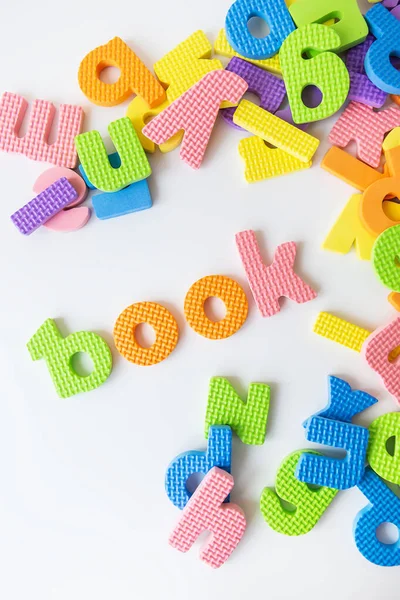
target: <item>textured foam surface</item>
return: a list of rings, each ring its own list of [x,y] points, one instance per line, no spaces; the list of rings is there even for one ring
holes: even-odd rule
[[[392,362],[389,358],[390,353],[400,346],[400,317],[398,317],[385,327],[379,328],[372,333],[363,346],[362,351],[365,358],[369,366],[380,375],[386,388],[396,399],[400,404],[400,368],[398,362]]]
[[[283,42],[295,27],[284,0],[235,0],[229,9],[226,17],[225,28],[228,41],[237,52],[248,58],[255,59],[264,59],[269,58],[278,52]],[[268,23],[270,30],[267,36],[260,38],[253,36],[249,30],[248,25],[248,21],[252,16],[257,16],[263,19]]]
[[[359,512],[355,519],[353,529],[354,537],[356,545],[361,554],[368,560],[373,563],[380,566],[396,566],[400,565],[400,546],[399,542],[388,544],[382,542],[377,538],[376,531],[381,524],[389,522],[394,524],[400,530],[400,500],[370,468],[367,468],[363,478],[358,485],[359,490],[365,495],[369,502],[367,506]]]
[[[141,98],[138,96],[132,100],[128,106],[126,116],[129,117],[135,129],[141,144],[145,151],[152,153],[156,151],[156,145],[144,135],[142,131],[148,121],[162,112],[171,103],[167,100],[154,108],[150,108],[148,104]],[[170,152],[180,145],[183,136],[183,132],[178,132],[169,140],[159,146],[160,151],[164,153]]]
[[[66,177],[62,177],[17,211],[11,216],[11,220],[20,232],[25,235],[30,235],[43,224],[69,204],[77,199],[78,195],[75,189],[69,182]]]
[[[361,194],[355,194],[350,197],[348,202],[336,221],[322,245],[323,249],[344,254],[348,253],[354,244],[355,246],[358,258],[362,260],[370,260],[373,246],[375,241],[375,236],[370,233],[365,227],[360,218],[360,207],[362,196]]]
[[[358,484],[364,473],[369,434],[368,429],[360,426],[333,420],[318,416],[313,416],[307,421],[306,430],[306,439],[312,442],[346,450],[347,454],[344,459],[338,459],[306,453],[301,456],[295,473],[297,478],[304,483],[342,490],[348,489]]]
[[[372,254],[372,263],[374,271],[378,279],[383,285],[396,292],[400,292],[400,274],[397,262],[397,258],[400,252],[400,225],[396,225],[387,229],[380,234],[373,247]]]
[[[220,425],[229,425],[238,436],[243,443],[251,445],[260,445],[264,444],[270,403],[270,386],[260,383],[251,383],[248,389],[247,400],[243,401],[230,382],[222,377],[213,377],[210,381],[205,422],[205,434],[207,438],[211,426]]]
[[[318,2],[310,2],[310,0],[296,0],[290,7],[290,13],[295,23],[298,28],[313,23],[323,23],[324,19],[340,16],[337,21],[330,25],[330,28],[339,35],[341,42],[340,46],[335,51],[342,52],[364,41],[368,33],[368,27],[362,15],[358,6],[357,0],[318,0]]]
[[[271,528],[279,533],[290,536],[297,536],[306,534],[314,528],[337,494],[338,490],[322,487],[312,491],[307,484],[297,480],[295,473],[299,460],[305,453],[317,455],[320,453],[301,450],[292,453],[284,459],[277,472],[276,476],[275,489],[266,487],[262,493],[260,501],[260,509],[264,519]],[[290,503],[296,510],[285,509],[280,500]]]
[[[181,159],[195,169],[200,167],[222,101],[227,100],[236,105],[247,89],[247,84],[244,80],[234,73],[222,70],[218,70],[207,74],[197,83],[152,120],[143,130],[143,134],[158,145],[164,143],[180,130],[185,130],[180,152]]]
[[[337,147],[333,147],[329,149],[321,163],[321,168],[338,177],[353,187],[362,192],[375,182],[385,177],[385,175],[374,169]]]
[[[48,141],[55,115],[55,106],[50,102],[36,99],[32,104],[30,120],[24,136],[19,137],[19,133],[28,105],[27,101],[21,96],[7,92],[2,95],[0,103],[0,150],[13,153],[21,154],[35,161],[46,162],[62,167],[72,168],[76,167],[77,157],[74,142],[75,136],[79,134],[82,128],[84,113],[81,107],[73,105],[61,104],[59,110],[58,128],[56,141],[49,145]]]
[[[357,147],[357,155],[362,161],[375,168],[379,167],[382,153],[382,146],[385,134],[400,125],[400,109],[396,107],[391,107],[385,110],[378,112],[374,111],[372,107],[356,102],[351,102],[336,122],[331,131],[329,137],[330,144],[345,148],[352,140],[356,141]]]
[[[398,219],[399,215],[395,212],[388,212],[384,210],[383,202],[388,195],[392,194],[397,197],[400,192],[400,172],[392,177],[385,177],[380,179],[368,187],[364,192],[361,200],[360,209],[360,214],[361,220],[364,226],[372,235],[377,236],[389,228],[391,228],[399,223]],[[387,165],[390,167],[388,156],[394,150],[390,150],[386,153],[387,161]]]
[[[283,150],[277,149],[272,149],[267,146],[262,138],[254,136],[240,140],[238,147],[240,155],[245,163],[245,178],[248,183],[252,183],[310,168],[313,162],[303,162]]]
[[[97,218],[103,220],[113,218],[148,209],[152,207],[152,200],[147,180],[142,180],[116,192],[100,194],[95,195],[92,199],[93,208]]]
[[[346,65],[349,71],[350,79],[350,89],[348,99],[353,101],[360,102],[378,109],[383,106],[387,97],[387,93],[379,89],[370,81],[365,72],[364,65],[365,57],[370,47],[376,38],[369,34],[364,42],[350,49],[347,54],[346,61]]]
[[[199,30],[191,35],[154,64],[154,70],[157,76],[162,83],[167,86],[167,98],[170,103],[178,98],[204,77],[209,72],[223,68],[221,61],[214,59],[210,59],[212,52],[212,47],[207,37],[203,31]]]
[[[316,298],[316,293],[293,270],[296,253],[296,245],[293,241],[277,246],[272,264],[268,266],[264,265],[254,231],[248,230],[236,234],[236,243],[243,266],[255,301],[260,312],[263,317],[272,316],[280,311],[279,298],[285,296],[298,303],[304,303]]]
[[[224,56],[231,58],[235,56],[236,57],[241,58],[266,70],[276,73],[281,73],[279,57],[279,54],[276,54],[270,58],[261,60],[247,58],[236,52],[227,40],[225,29],[221,29],[218,34],[214,44],[214,49],[215,53]]]
[[[242,100],[234,113],[233,119],[234,123],[275,146],[289,153],[296,158],[306,163],[310,162],[320,143],[318,139],[299,129],[253,103],[246,100]]]
[[[350,86],[350,79],[346,66],[338,56],[328,50],[337,50],[341,45],[340,37],[328,26],[316,24],[310,24],[294,31],[283,43],[280,52],[280,59],[282,72],[285,82],[293,118],[296,123],[304,123],[311,122],[326,118],[338,111],[347,99]],[[302,100],[302,92],[308,85],[315,85],[322,91],[323,98],[319,106],[312,108],[307,107]],[[309,49],[319,50],[322,54],[306,59],[302,58],[302,53]]]
[[[377,4],[368,11],[365,15],[371,33],[377,38],[371,46],[367,53],[365,60],[365,70],[370,80],[380,89],[391,94],[400,94],[400,74],[394,65],[392,65],[390,58],[394,56],[400,57],[400,23],[382,4]]]
[[[184,303],[184,311],[185,317],[190,327],[199,334],[210,339],[224,339],[236,333],[242,326],[246,320],[248,312],[248,302],[244,291],[236,281],[228,277],[220,275],[214,275],[202,278],[192,285],[186,295]],[[226,309],[226,316],[221,320],[216,322],[209,319],[204,311],[204,302],[211,297],[218,297],[224,302]]]
[[[85,200],[88,191],[84,180],[73,170],[62,167],[52,167],[44,172],[38,177],[33,186],[33,191],[38,194],[45,190],[49,186],[62,177],[66,177],[76,191],[78,196],[76,200],[69,204],[66,210],[62,210],[53,217],[44,223],[45,227],[54,231],[65,232],[74,231],[83,227],[88,221],[90,217],[90,209],[86,207],[73,208]]]
[[[207,451],[191,451],[183,453],[174,458],[167,469],[165,479],[165,487],[167,495],[173,504],[180,509],[184,508],[192,494],[188,491],[186,483],[191,475],[201,473],[206,474],[214,467],[218,467],[228,472],[231,470],[232,436],[232,429],[228,426],[214,426],[209,428],[208,443]]]
[[[108,377],[112,368],[112,357],[111,352],[105,340],[95,333],[84,331],[71,334],[63,338],[56,325],[52,319],[47,319],[30,340],[27,345],[32,360],[45,359],[50,374],[58,394],[62,398],[66,398],[82,392],[88,392],[102,385]],[[72,367],[71,360],[74,355],[81,352],[88,354],[93,363],[93,371],[86,376],[79,375]]]
[[[350,423],[353,417],[377,403],[377,399],[369,394],[361,390],[352,390],[350,385],[346,381],[334,376],[328,376],[329,395],[329,399],[327,407],[314,415],[338,421]]]
[[[140,59],[121,38],[115,37],[106,44],[96,48],[87,54],[80,64],[78,75],[78,82],[82,91],[89,100],[95,104],[102,106],[113,106],[121,103],[134,93],[142,97],[150,107],[156,106],[165,100],[165,90]],[[100,74],[103,69],[110,66],[117,67],[121,73],[116,83],[105,83],[100,78]]]
[[[118,152],[115,152],[108,155],[108,159],[111,167],[115,169],[119,168],[121,165],[121,161]],[[93,190],[97,188],[89,181],[84,168],[82,164],[80,164],[79,167],[79,171],[85,183],[88,188]]]
[[[326,312],[321,312],[318,316],[313,329],[314,333],[338,343],[348,348],[358,352],[361,352],[364,343],[371,333],[371,332],[352,323],[346,321],[336,316]]]
[[[230,503],[222,504],[234,485],[233,476],[214,466],[205,477],[183,510],[182,516],[169,539],[170,545],[182,552],[187,552],[192,546],[200,534],[205,530],[212,534],[200,550],[200,559],[213,568],[218,568],[222,566],[232,553],[243,536],[246,528],[246,521],[244,513],[240,507]]]
[[[379,476],[388,481],[400,486],[400,411],[383,415],[375,419],[369,427],[370,435],[367,457],[368,462],[371,467]],[[390,439],[393,439],[394,450],[389,453],[387,443]]]
[[[272,74],[242,59],[233,57],[227,65],[226,70],[233,72],[244,79],[248,85],[248,91],[257,95],[260,100],[259,106],[269,112],[274,113],[278,110],[286,95],[285,82]],[[234,123],[233,116],[236,110],[236,107],[222,109],[221,116],[227,123],[236,128],[242,129]]]
[[[141,145],[133,125],[128,117],[124,117],[110,123],[108,127],[109,134],[121,160],[121,165],[118,169],[111,166],[104,143],[98,130],[84,133],[76,137],[75,142],[79,157],[86,175],[89,180],[96,188],[106,192],[112,192],[117,191],[137,181],[147,178],[151,173],[151,168],[145,153]]]
[[[116,321],[113,334],[116,347],[120,354],[129,361],[141,366],[147,366],[156,364],[166,359],[174,349],[178,341],[178,326],[176,321],[172,314],[162,305],[151,302],[140,302],[129,306],[120,314]],[[148,348],[145,348],[139,345],[135,338],[135,327],[141,323],[148,323],[154,330],[156,335],[156,339],[153,345]]]

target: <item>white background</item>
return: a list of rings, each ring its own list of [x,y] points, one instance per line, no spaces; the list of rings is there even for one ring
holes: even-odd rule
[[[263,486],[273,486],[276,470],[286,455],[306,445],[301,421],[327,403],[327,375],[333,374],[378,397],[379,405],[365,412],[359,421],[367,425],[376,415],[397,409],[396,404],[358,354],[314,335],[311,329],[319,311],[328,310],[372,330],[396,316],[368,262],[359,262],[354,251],[345,257],[320,250],[321,243],[353,190],[318,167],[328,146],[327,135],[336,117],[309,129],[323,141],[310,170],[252,185],[246,184],[237,146],[243,134],[218,121],[202,167],[197,173],[179,160],[179,151],[150,156],[153,174],[149,180],[155,206],[150,210],[107,221],[92,219],[80,232],[56,234],[43,228],[25,239],[10,222],[9,215],[32,198],[32,183],[47,166],[16,155],[0,155],[1,181],[0,234],[2,274],[0,347],[2,376],[0,427],[0,596],[6,600],[71,600],[142,599],[258,598],[391,599],[399,598],[399,569],[382,569],[367,562],[357,551],[352,536],[352,521],[367,501],[356,488],[339,494],[312,533],[296,539],[276,534],[264,522],[257,506]],[[1,88],[24,96],[83,105],[85,112],[85,130],[98,129],[105,135],[108,122],[125,115],[127,103],[110,109],[91,105],[77,85],[78,65],[87,52],[119,34],[149,66],[197,29],[203,29],[213,42],[223,23],[230,2],[174,0],[145,2],[74,0],[57,6],[44,0],[3,3],[0,45],[2,60]],[[199,543],[185,556],[168,546],[167,539],[180,514],[164,493],[164,473],[169,460],[182,451],[205,448],[203,429],[209,377],[228,376],[243,396],[252,380],[271,384],[272,400],[266,443],[260,447],[243,446],[236,438],[233,451],[234,501],[244,508],[249,524],[243,541],[223,568],[215,572],[198,560]],[[109,380],[98,390],[64,400],[57,398],[44,361],[32,362],[26,348],[27,341],[48,317],[54,318],[64,334],[87,329],[101,334],[113,348],[114,367]],[[266,261],[270,261],[277,244],[292,240],[299,244],[296,269],[318,292],[318,299],[302,306],[285,299],[280,314],[263,320],[254,305],[234,243],[234,233],[248,228],[255,229]],[[112,330],[119,313],[129,304],[146,300],[159,302],[172,311],[180,326],[180,342],[170,357],[159,365],[143,368],[125,361],[113,347]],[[211,341],[197,335],[183,320],[183,299],[192,282],[210,273],[233,276],[245,289],[249,299],[249,316],[242,330],[227,340]]]

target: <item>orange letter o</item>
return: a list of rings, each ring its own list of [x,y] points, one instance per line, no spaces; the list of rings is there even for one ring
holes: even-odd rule
[[[186,319],[191,328],[201,335],[210,339],[223,339],[232,335],[241,328],[247,318],[248,310],[248,302],[244,291],[236,281],[228,277],[219,275],[203,277],[192,285],[186,296],[184,304],[184,311]],[[211,321],[206,315],[204,311],[204,303],[210,297],[218,297],[223,301],[226,307],[227,311],[225,318],[217,322]]]
[[[140,302],[132,305],[126,308],[119,316],[114,327],[114,341],[117,349],[121,355],[131,362],[143,366],[147,366],[156,364],[166,359],[176,346],[178,341],[178,326],[176,320],[168,310],[161,305],[150,302]],[[135,338],[135,327],[142,323],[147,323],[152,326],[156,334],[156,340],[152,346],[148,348],[144,348],[138,344]]]

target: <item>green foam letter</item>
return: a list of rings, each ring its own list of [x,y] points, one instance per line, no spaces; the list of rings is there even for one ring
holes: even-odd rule
[[[270,400],[270,388],[267,384],[253,383],[249,384],[247,402],[243,401],[227,379],[220,377],[215,377],[210,380],[209,392],[205,422],[205,436],[208,437],[209,427],[215,425],[230,425],[243,443],[251,445],[259,445],[264,444]]]
[[[400,292],[400,270],[398,264],[398,258],[400,255],[400,225],[395,225],[385,230],[379,235],[374,244],[372,251],[372,264],[376,275],[383,285],[396,292]]]
[[[332,19],[336,22],[328,26],[339,35],[341,43],[336,52],[342,52],[363,42],[368,34],[368,26],[359,8],[356,0],[317,0],[296,0],[296,2],[290,6],[289,10],[294,21],[298,27],[313,23],[323,24]]]
[[[307,533],[314,527],[333,500],[339,490],[323,487],[312,489],[305,483],[298,481],[295,476],[295,471],[300,458],[304,453],[321,454],[307,450],[299,450],[287,456],[277,471],[275,489],[269,488],[264,488],[260,501],[260,510],[265,520],[270,527],[279,533],[291,536],[299,536]],[[294,510],[289,510],[283,507],[280,498],[294,506]]]
[[[382,478],[394,484],[400,485],[400,412],[396,412],[383,415],[374,420],[369,427],[370,435],[367,457],[368,462],[373,470]],[[393,452],[389,452],[387,441],[394,437],[394,447]]]
[[[63,338],[55,323],[52,319],[47,319],[30,340],[27,345],[28,349],[33,360],[45,359],[52,379],[58,394],[62,398],[66,398],[82,392],[86,392],[96,388],[106,381],[112,369],[112,355],[107,343],[97,334],[90,332],[77,332]],[[72,367],[71,360],[74,355],[81,352],[87,353],[93,362],[94,367],[92,372],[86,376],[79,375]]]
[[[294,122],[298,124],[320,120],[328,117],[338,111],[347,99],[350,85],[350,78],[346,67],[341,58],[329,50],[337,50],[341,44],[340,37],[332,28],[318,24],[309,24],[296,30],[288,36],[282,45],[279,55],[282,72],[286,87]],[[305,105],[302,98],[303,90],[312,85],[318,87],[322,94],[322,101],[317,107],[311,108]],[[303,53],[310,50],[316,50],[320,52],[316,57],[306,59],[302,57]]]
[[[90,183],[96,188],[105,192],[112,192],[117,191],[133,183],[149,177],[151,173],[151,168],[141,143],[129,117],[123,117],[109,124],[108,131],[121,160],[120,168],[113,168],[109,161],[106,148],[99,132],[95,130],[78,135],[75,139],[75,144],[81,164]]]

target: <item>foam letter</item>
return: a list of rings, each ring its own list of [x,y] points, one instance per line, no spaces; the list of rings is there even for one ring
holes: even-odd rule
[[[86,392],[96,388],[106,381],[112,369],[112,355],[106,342],[97,334],[87,331],[70,334],[64,339],[52,319],[47,319],[27,344],[32,360],[45,359],[52,379],[58,394],[62,398],[66,398],[82,392]],[[87,353],[93,362],[93,370],[88,376],[82,376],[75,372],[71,364],[71,360],[74,355],[81,352]]]
[[[35,100],[32,104],[32,110],[26,134],[20,138],[18,134],[28,106],[27,102],[22,96],[6,92],[2,97],[0,103],[0,150],[13,153],[21,154],[35,161],[48,162],[55,165],[70,168],[75,168],[77,160],[77,155],[73,139],[81,132],[84,114],[80,106],[61,104],[59,110],[59,120],[57,140],[49,145],[48,140],[55,114],[55,108],[52,103],[42,100]]]
[[[362,348],[363,354],[369,366],[382,377],[383,383],[389,393],[395,397],[398,403],[400,403],[400,368],[398,362],[389,362],[389,354],[400,345],[400,317],[396,317],[388,326],[380,328],[373,332],[366,340]]]
[[[125,309],[118,317],[114,327],[114,342],[119,353],[132,363],[142,366],[148,366],[156,364],[166,359],[172,352],[178,342],[178,326],[176,321],[172,314],[162,305],[150,302],[143,302],[134,304]],[[156,335],[156,339],[153,345],[147,348],[140,346],[136,340],[135,335],[135,328],[142,323],[148,323],[154,330]]]
[[[227,379],[220,377],[213,377],[210,381],[205,423],[205,435],[207,439],[210,426],[223,425],[229,425],[235,432],[244,444],[255,445],[260,445],[264,444],[270,401],[270,388],[267,384],[251,383],[248,389],[247,402],[243,401]]]
[[[358,484],[364,473],[367,448],[369,436],[369,430],[363,427],[317,416],[312,416],[306,423],[306,439],[312,442],[346,450],[348,455],[343,459],[336,459],[324,456],[318,456],[307,453],[301,457],[296,470],[296,476],[300,481],[310,484],[343,490],[348,489]]]
[[[316,24],[311,24],[294,31],[284,42],[280,51],[281,66],[294,122],[299,124],[320,120],[328,117],[338,111],[347,99],[350,85],[350,78],[346,67],[340,57],[328,50],[337,50],[341,43],[340,37],[328,26]],[[322,101],[317,107],[311,108],[306,106],[302,99],[303,90],[310,85],[317,86],[322,93]],[[315,57],[306,59],[302,58],[302,54],[309,49],[314,49],[322,52]]]
[[[279,298],[285,296],[298,303],[305,303],[315,298],[317,294],[294,272],[293,268],[296,255],[296,244],[292,242],[285,243],[277,247],[274,258],[273,263],[267,267],[263,264],[261,255],[254,231],[248,230],[236,234],[236,243],[254,299],[262,316],[267,317],[272,316],[280,311]]]
[[[388,481],[400,486],[400,412],[383,415],[375,419],[371,424],[369,428],[370,434],[370,441],[368,449],[367,460],[371,467],[379,476]],[[393,437],[394,449],[393,453],[389,453],[387,443]]]
[[[364,41],[368,33],[368,27],[358,7],[357,0],[319,0],[316,2],[313,0],[298,0],[290,6],[290,12],[293,19],[298,28],[311,23],[324,23],[333,18],[335,23],[329,26],[333,30],[340,36],[341,43],[336,52],[342,52]]]
[[[154,64],[154,71],[159,79],[167,88],[167,98],[170,103],[174,101],[195,84],[201,80],[203,76],[212,71],[224,68],[220,60],[215,59],[211,59],[212,47],[204,32],[199,29]]]
[[[386,544],[377,539],[376,531],[380,525],[387,522],[392,523],[400,530],[400,500],[370,468],[367,468],[363,478],[358,485],[359,490],[366,496],[370,503],[358,513],[354,522],[353,530],[355,542],[360,553],[369,561],[380,566],[396,566],[400,565],[400,545],[399,541],[391,544]]]
[[[243,536],[246,528],[246,521],[245,516],[241,508],[235,504],[223,502],[234,486],[233,476],[220,469],[215,467],[209,471],[192,496],[183,510],[182,516],[169,539],[170,545],[182,552],[188,551],[202,532],[207,531],[211,533],[211,537],[203,546],[200,553],[200,559],[213,568],[218,568],[223,565],[232,553]]]
[[[345,380],[332,376],[328,376],[329,398],[327,407],[312,416],[316,416],[343,422],[351,423],[353,417],[377,403],[377,399],[369,394],[361,390],[352,390],[349,384]]]
[[[372,254],[372,262],[373,268],[379,280],[383,285],[396,292],[400,292],[400,273],[398,263],[398,257],[400,253],[400,224],[388,228],[381,233],[374,244]]]
[[[234,104],[238,103],[248,86],[244,80],[234,73],[222,70],[217,70],[207,74],[198,82],[151,121],[143,130],[143,134],[158,145],[164,143],[180,130],[185,130],[180,152],[181,159],[195,169],[200,167],[222,101],[227,100]]]
[[[143,98],[147,103],[149,107],[154,107],[163,102],[165,98],[165,91],[159,82],[139,58],[120,37],[115,37],[106,44],[96,48],[87,54],[80,64],[78,75],[79,86],[87,98],[95,104],[102,106],[114,106],[121,103],[134,93]],[[106,83],[100,80],[100,73],[106,68],[112,66],[117,67],[120,71],[120,75],[116,83]]]
[[[348,253],[353,245],[355,245],[358,258],[362,260],[368,260],[370,259],[375,237],[367,231],[362,222],[360,216],[360,206],[362,194],[353,194],[350,198],[322,245],[323,249],[344,254]]]
[[[393,56],[400,57],[400,22],[384,7],[379,3],[368,11],[365,15],[371,33],[377,38],[369,49],[365,59],[365,70],[370,80],[380,89],[391,94],[400,94],[400,74],[392,64],[390,58]]]
[[[184,303],[184,311],[186,319],[191,328],[199,334],[209,339],[224,339],[236,333],[242,326],[246,320],[248,312],[248,302],[244,291],[236,281],[228,277],[220,275],[203,277],[192,285],[186,295]],[[218,297],[223,301],[226,307],[226,316],[219,321],[210,320],[204,310],[204,302],[211,297]]]
[[[137,181],[147,178],[151,173],[151,168],[131,121],[127,116],[109,123],[108,131],[119,155],[121,163],[120,168],[113,168],[110,163],[104,143],[99,132],[94,130],[77,136],[75,142],[79,157],[87,177],[94,187],[105,192],[112,192],[117,191]]]
[[[319,453],[304,450],[295,452],[286,457],[280,466],[276,476],[275,488],[264,488],[260,501],[260,509],[264,519],[271,528],[281,534],[292,536],[304,535],[313,529],[337,494],[338,490],[322,487],[316,490],[309,488],[307,484],[297,480],[295,473],[298,462],[304,453],[319,455]],[[282,506],[281,499],[294,506],[296,510],[289,510]]]
[[[278,52],[283,42],[287,37],[295,28],[291,17],[284,0],[236,0],[229,9],[226,18],[225,24],[226,34],[229,42],[235,51],[247,58],[260,60],[269,58]],[[252,35],[248,27],[248,23],[251,18],[256,16],[266,20],[271,32],[266,36],[262,38],[258,38]]]
[[[173,504],[180,509],[184,508],[192,494],[188,490],[186,484],[190,476],[195,473],[207,473],[214,467],[218,467],[230,473],[231,465],[232,437],[232,429],[228,426],[212,426],[209,430],[208,444],[207,451],[203,452],[199,451],[191,451],[183,453],[174,458],[168,467],[165,479],[165,487],[167,495]]]
[[[379,112],[374,111],[372,107],[352,101],[336,122],[329,136],[329,140],[331,144],[344,148],[354,139],[357,145],[357,157],[374,168],[379,167],[382,153],[382,146],[385,134],[400,125],[400,109],[394,106]]]

